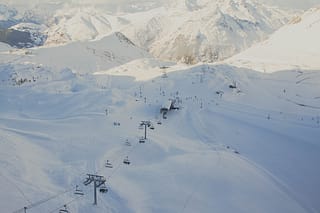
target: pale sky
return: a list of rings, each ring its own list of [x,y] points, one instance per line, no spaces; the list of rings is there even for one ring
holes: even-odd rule
[[[307,9],[314,6],[319,5],[320,5],[320,0],[259,0],[266,3],[270,5],[274,5],[288,8],[297,9]],[[27,1],[28,3],[26,4],[31,4],[47,2],[64,2],[65,0],[14,0],[0,0],[0,3],[7,3],[14,4],[16,3],[25,5]],[[98,3],[104,3],[109,2],[116,3],[129,1],[131,0],[72,0],[70,1],[81,3],[81,2],[86,3],[93,3],[91,4]],[[138,1],[140,0],[135,0]]]
[[[320,5],[320,0],[261,0],[264,2],[273,5],[281,6],[283,7],[295,9],[308,9],[314,6],[319,5]]]

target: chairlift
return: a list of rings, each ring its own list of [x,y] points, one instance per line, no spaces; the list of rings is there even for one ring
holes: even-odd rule
[[[108,161],[110,160],[107,160],[106,164],[105,162],[105,167],[108,168],[113,168],[112,164]]]
[[[127,146],[131,146],[131,143],[127,140],[126,139],[125,145]]]
[[[163,124],[162,123],[160,120],[156,123],[159,125]]]
[[[89,185],[92,181],[93,180],[87,177],[85,181],[82,183],[85,185]]]
[[[79,186],[77,184],[76,187],[74,194],[77,195],[82,195],[80,196],[84,195],[83,191],[77,187]]]
[[[145,143],[145,139],[144,138],[140,138],[139,141],[139,143]]]
[[[128,160],[128,155],[123,161],[123,163],[129,165],[130,163],[129,158]]]
[[[60,209],[59,212],[60,213],[70,213],[67,209],[67,205],[64,205],[64,209]]]
[[[108,189],[104,183],[100,188],[99,191],[102,193],[107,193],[108,191]]]
[[[138,129],[139,127],[139,130],[143,130],[143,128],[144,130],[143,125],[139,125]]]
[[[163,119],[167,119],[167,115],[166,117],[167,112],[163,112],[163,117],[162,115]]]
[[[155,129],[153,125],[150,125],[150,129],[153,130]]]

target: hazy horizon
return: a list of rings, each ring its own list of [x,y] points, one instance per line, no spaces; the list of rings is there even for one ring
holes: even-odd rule
[[[305,1],[297,0],[258,0],[265,3],[269,5],[283,7],[293,9],[306,9],[310,8],[319,4],[320,6],[320,0],[303,0]],[[25,0],[1,0],[0,3],[4,3],[14,5],[16,4],[21,5],[31,5],[29,6],[35,5],[40,3],[51,2],[67,2],[64,0],[29,0],[27,4]],[[112,3],[114,4],[116,2],[113,0],[69,0],[75,3],[80,3],[91,4]],[[116,3],[118,3],[123,2],[123,3],[131,1],[131,2],[134,0],[117,0]],[[135,0],[134,1],[138,2],[141,0]]]

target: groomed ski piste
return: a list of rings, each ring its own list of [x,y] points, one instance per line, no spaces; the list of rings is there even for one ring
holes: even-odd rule
[[[0,43],[0,208],[1,212],[66,212],[91,213],[110,212],[159,212],[260,212],[280,212],[315,213],[320,211],[320,167],[316,165],[320,160],[320,73],[317,65],[304,67],[308,59],[300,63],[297,69],[290,67],[270,73],[257,72],[254,68],[254,62],[242,61],[242,66],[250,64],[249,68],[242,68],[231,63],[185,65],[159,61],[144,51],[132,45],[120,34],[114,33],[100,40],[89,42],[75,42],[64,46],[35,48],[20,51]],[[88,174],[105,176],[108,193],[97,192],[97,205],[93,205],[94,200],[93,183],[85,185]],[[139,142],[145,131],[139,127],[141,121],[150,121],[155,129],[147,128],[147,138],[143,144]],[[159,111],[168,100],[174,100],[175,108],[163,115]],[[107,162],[112,164],[112,168],[105,167]],[[75,194],[77,188],[84,194]],[[263,63],[264,68],[268,68],[268,63]],[[269,65],[274,70],[275,62]],[[123,163],[126,158],[131,164]],[[72,58],[65,58],[72,54]]]
[[[320,76],[318,72],[287,71],[270,75],[239,69],[225,65],[200,65],[183,69],[180,65],[178,71],[169,70],[165,78],[159,68],[159,76],[146,81],[138,81],[131,77],[108,75],[89,75],[84,77],[65,70],[60,73],[44,67],[40,78],[35,81],[12,86],[12,81],[2,81],[1,88],[1,200],[1,212],[22,212],[24,206],[28,207],[28,212],[58,212],[66,203],[69,212],[236,212],[315,212],[319,209],[318,198],[319,170],[315,163],[319,161],[319,117],[320,99],[316,95],[320,88],[318,83]],[[97,174],[106,177],[106,184],[109,190],[107,194],[98,194],[98,206],[93,205],[93,186],[82,184],[88,174]],[[165,120],[160,113],[161,104],[169,98],[179,98],[179,110],[169,111]],[[4,73],[20,72],[32,76],[32,65],[17,66],[2,68],[1,79],[5,80]],[[150,120],[156,129],[147,131],[147,141],[139,144],[139,139],[145,132],[137,127],[144,120]],[[313,78],[300,83],[298,91],[296,81],[312,74]],[[83,196],[73,195],[77,184],[84,192]],[[125,165],[121,162],[128,155],[131,165]],[[107,159],[113,164],[113,168],[105,168]],[[236,80],[237,88],[229,88]],[[132,146],[124,145],[127,140]]]

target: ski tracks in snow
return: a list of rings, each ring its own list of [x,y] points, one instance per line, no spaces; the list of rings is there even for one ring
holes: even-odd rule
[[[192,121],[188,123],[195,124],[199,124],[197,125],[191,126],[195,134],[200,140],[204,144],[212,150],[218,155],[218,159],[217,164],[218,166],[220,164],[221,160],[220,152],[229,150],[227,145],[218,142],[214,137],[214,132],[212,129],[208,130],[206,126],[199,117],[200,116],[193,113],[187,112],[187,120]],[[308,213],[316,213],[317,211],[311,207],[305,204],[301,201],[299,199],[295,192],[292,191],[289,186],[284,183],[284,182],[269,171],[248,158],[240,154],[237,154],[236,157],[246,162],[251,166],[257,171],[276,185],[279,190],[285,194],[292,200],[299,205]],[[192,198],[196,192],[196,186],[195,186],[191,193],[187,197],[185,203],[181,212],[183,213],[187,207],[187,205],[191,202]],[[232,151],[236,153],[236,150]],[[210,135],[207,133],[210,132]]]

